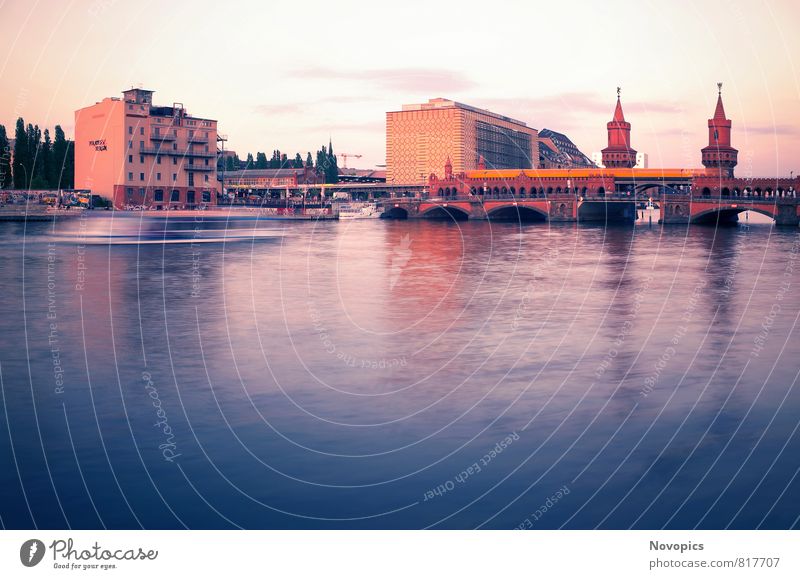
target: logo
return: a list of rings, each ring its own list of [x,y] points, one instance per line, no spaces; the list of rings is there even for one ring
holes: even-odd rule
[[[33,567],[41,562],[45,554],[45,546],[43,542],[37,539],[32,539],[24,542],[20,549],[20,559],[23,565],[27,567]]]

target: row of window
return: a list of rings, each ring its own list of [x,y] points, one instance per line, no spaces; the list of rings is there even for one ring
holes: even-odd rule
[[[153,193],[153,200],[156,202],[164,202],[164,190],[156,189]],[[187,191],[186,198],[186,202],[189,204],[194,204],[196,199],[196,191]],[[170,193],[170,202],[180,202],[180,190],[172,190]],[[202,203],[210,203],[211,199],[211,191],[202,191]],[[127,188],[128,201],[132,199],[135,192],[135,188]],[[143,197],[147,194],[144,188],[139,188],[139,195]]]
[[[139,141],[139,149],[142,150],[146,149],[145,141]],[[133,151],[133,141],[129,139],[128,144],[128,149]],[[178,148],[178,144],[174,142],[172,144],[172,150],[177,152]],[[209,153],[209,146],[207,143],[204,147],[204,152]],[[196,152],[198,151],[190,149],[188,152]]]
[[[161,164],[162,156],[156,154],[156,164]],[[134,155],[128,155],[128,163],[134,163]],[[172,157],[172,165],[178,165],[178,157]],[[194,165],[194,161],[193,157],[188,159],[188,164],[190,167]],[[139,163],[144,163],[145,161],[144,155],[139,155]],[[204,166],[210,166],[210,159],[204,159]]]
[[[134,172],[128,172],[128,181],[134,181]],[[139,176],[139,180],[143,182],[145,181],[145,173],[140,171]],[[157,171],[155,181],[161,181],[162,177],[160,172]],[[194,175],[193,173],[189,173],[190,184],[193,184]],[[177,173],[172,173],[172,182],[177,181]],[[205,173],[204,178],[204,182],[209,183],[209,175]]]

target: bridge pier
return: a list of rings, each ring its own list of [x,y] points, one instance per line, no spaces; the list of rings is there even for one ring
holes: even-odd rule
[[[659,223],[664,224],[689,224],[691,217],[691,208],[689,198],[675,198],[665,194],[661,196],[660,209],[660,215]]]
[[[798,211],[796,202],[794,203],[779,203],[777,206],[777,212],[775,216],[775,224],[779,226],[792,226],[797,227],[800,223],[800,219],[797,212]]]

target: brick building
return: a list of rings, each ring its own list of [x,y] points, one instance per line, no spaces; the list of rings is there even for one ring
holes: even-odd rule
[[[123,92],[123,98],[111,97],[75,112],[75,188],[88,189],[112,202],[116,209],[130,205],[144,205],[159,209],[196,207],[215,204],[217,195],[217,120],[190,116],[181,103],[175,103],[171,106],[155,106],[152,101],[153,90],[131,89]]]

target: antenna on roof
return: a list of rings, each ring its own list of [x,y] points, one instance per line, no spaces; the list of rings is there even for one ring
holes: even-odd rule
[[[723,82],[719,82],[717,83],[718,89],[718,94],[721,95],[722,83]]]

